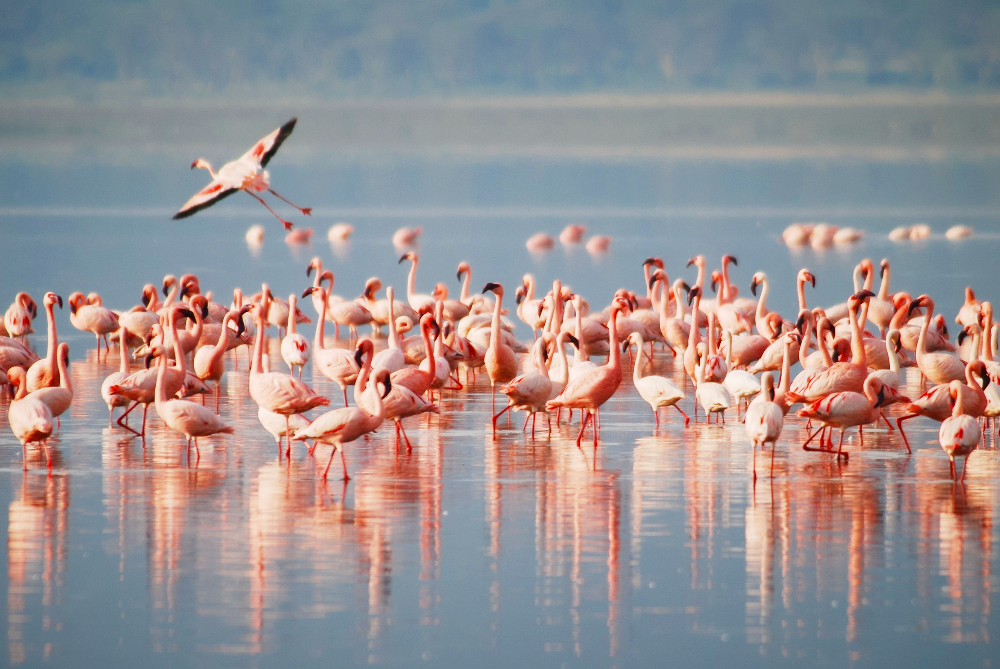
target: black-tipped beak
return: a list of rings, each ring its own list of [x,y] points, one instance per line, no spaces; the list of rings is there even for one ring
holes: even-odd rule
[[[385,388],[384,392],[381,397],[384,400],[388,395],[391,392],[392,386],[390,378],[387,374],[384,378],[384,384]]]
[[[854,295],[854,299],[863,300],[867,298],[873,297],[876,295],[869,290],[863,289]]]
[[[56,295],[56,301],[60,309],[62,309],[64,305],[63,304],[63,299],[60,295]]]
[[[515,296],[515,303],[519,305],[520,305],[523,300],[525,299],[525,295],[522,292],[518,291]]]
[[[305,298],[316,291],[316,287],[310,287],[306,289],[305,289],[301,295],[301,298]]]
[[[809,280],[812,287],[815,288],[816,284],[816,280],[815,276],[811,273],[809,273],[808,276],[808,280]]]
[[[359,369],[363,364],[364,349],[361,346],[357,347],[354,355],[354,359]]]
[[[795,328],[801,332],[806,322],[805,314],[800,315],[795,324]]]
[[[621,350],[624,353],[628,351],[631,345],[630,340],[625,340],[627,341],[623,342]]]
[[[969,336],[968,327],[958,333],[957,338],[957,342],[960,347],[968,336]]]
[[[463,272],[461,271],[463,270],[459,270],[456,272],[456,276],[457,280],[461,281]]]
[[[71,314],[75,315],[77,312],[77,304],[74,302],[70,302],[70,308]]]
[[[840,352],[835,347],[834,349],[831,353],[831,358],[832,362],[836,363],[839,362],[840,356]]]
[[[691,265],[695,264],[696,260],[696,258],[692,258],[688,260],[686,264],[686,267],[690,267]]]
[[[189,285],[184,285],[181,289],[179,294],[182,299],[188,295],[189,293],[189,289],[190,289]]]
[[[180,316],[188,318],[195,321],[195,314],[189,309],[180,309],[178,313]]]
[[[987,369],[984,364],[981,370],[982,388],[984,392],[989,385],[990,383],[990,377]]]
[[[144,293],[141,298],[141,302],[144,307],[148,307],[148,306],[150,302],[150,298],[148,294]]]
[[[312,263],[310,263],[307,267],[306,273],[307,277],[310,277],[314,267]]]
[[[237,338],[242,337],[246,330],[242,312],[241,312],[236,319],[237,326],[236,333]]]
[[[407,259],[407,254],[403,254],[399,259],[397,263],[397,264],[401,264],[403,262]]]
[[[144,357],[144,367],[145,369],[149,369],[151,365],[151,363],[154,357],[155,357],[153,353],[150,353],[145,356]]]
[[[649,257],[643,261],[642,266],[644,267],[646,266],[655,264],[655,258]]]
[[[168,296],[169,292],[169,285],[165,282],[162,287],[162,292],[165,297]]]
[[[655,283],[659,280],[657,276],[655,274],[650,277],[648,284],[648,288],[652,288]]]
[[[492,291],[499,287],[499,284],[491,282],[484,285],[482,292],[484,294],[487,292]]]
[[[209,311],[207,301],[201,308],[201,314],[203,319],[207,319],[209,314]]]
[[[731,255],[725,255],[722,260],[724,266],[728,262],[733,264],[734,266],[738,266],[738,262],[736,257]]]
[[[579,340],[573,335],[571,334],[567,336],[567,341],[569,341],[573,346],[578,348],[580,345]]]
[[[753,279],[750,284],[750,288],[752,295],[756,296],[757,294],[757,288],[758,284],[756,280],[757,279]]]
[[[717,279],[713,278],[711,282],[711,286],[713,293],[718,293],[718,286],[719,282]]]
[[[696,296],[700,295],[700,289],[696,286],[688,292],[688,306],[691,307]]]
[[[875,405],[876,408],[881,406],[885,403],[884,391],[884,387],[880,387],[880,389],[877,397],[877,401]]]
[[[949,333],[948,329],[946,324],[942,326],[942,334],[946,337],[948,337]]]
[[[686,292],[690,293],[691,289],[690,285],[683,281],[680,285]]]

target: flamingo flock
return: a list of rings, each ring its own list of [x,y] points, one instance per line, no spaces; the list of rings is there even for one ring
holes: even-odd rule
[[[404,295],[375,277],[352,290],[357,299],[333,294],[335,276],[316,257],[308,263],[302,290],[280,300],[265,283],[253,296],[233,287],[231,304],[218,303],[193,274],[163,278],[163,302],[152,282],[136,292],[140,303],[120,311],[105,307],[98,293],[73,292],[67,299],[72,327],[92,334],[110,369],[100,388],[113,427],[145,439],[148,409],[200,456],[200,441],[209,440],[223,448],[234,428],[219,416],[220,397],[227,392],[226,370],[237,366],[242,348],[249,363],[247,393],[258,406],[261,426],[277,440],[278,458],[291,457],[293,442],[305,442],[311,458],[318,443],[331,447],[321,477],[325,479],[339,450],[345,480],[349,479],[345,448],[392,420],[396,447],[414,448],[403,422],[421,414],[442,414],[444,393],[474,396],[485,392],[476,377],[485,371],[490,393],[490,434],[517,428],[500,420],[506,412],[524,412],[534,441],[538,417],[546,418],[548,432],[577,413],[576,447],[600,447],[602,414],[614,396],[634,392],[650,407],[654,431],[678,412],[686,429],[733,429],[745,431],[756,479],[756,454],[770,449],[770,473],[778,447],[796,447],[841,462],[862,451],[864,429],[899,430],[899,449],[913,449],[903,423],[919,416],[940,422],[939,443],[949,459],[951,476],[963,482],[953,458],[968,458],[1000,415],[998,333],[991,303],[978,301],[970,287],[956,319],[954,342],[932,296],[889,291],[890,263],[864,260],[853,271],[854,288],[842,303],[823,308],[807,306],[807,289],[819,280],[808,268],[775,282],[794,286],[798,299],[797,313],[779,314],[767,304],[774,282],[764,271],[753,271],[747,298],[730,279],[738,258],[726,254],[715,271],[701,254],[687,262],[697,273],[671,282],[662,259],[643,261],[640,291],[623,287],[609,293],[603,309],[556,279],[549,291],[527,273],[516,287],[488,281],[479,292],[471,289],[471,264],[458,263],[459,298],[449,299],[448,280],[437,282],[431,292],[419,292],[418,252],[410,247],[397,262],[409,262]],[[32,296],[20,292],[5,312],[0,347],[0,382],[14,388],[7,415],[27,470],[30,445],[41,447],[51,468],[48,442],[74,400],[67,343],[59,341],[55,315],[65,300],[51,291],[41,301],[46,337],[45,356],[38,356],[28,341],[40,312]],[[294,118],[250,152],[258,172],[291,131]],[[303,380],[302,369],[308,365],[341,390],[329,399]],[[904,396],[902,373],[912,367],[927,387],[920,397]],[[272,370],[266,351],[271,329],[277,331],[282,371]],[[559,238],[565,244],[581,243],[583,226],[569,226]],[[516,337],[515,317],[533,334],[527,342]],[[313,320],[303,310],[316,312],[313,339],[298,331]],[[411,231],[398,242],[411,244],[420,230]],[[332,346],[324,330],[329,322],[336,331]],[[117,364],[109,359],[112,343],[118,347]],[[142,423],[128,418],[141,405]],[[214,410],[204,396],[215,394]]]

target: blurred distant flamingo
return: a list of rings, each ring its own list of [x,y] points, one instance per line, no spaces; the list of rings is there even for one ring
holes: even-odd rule
[[[311,208],[303,208],[291,202],[270,188],[269,173],[263,169],[295,127],[298,118],[294,117],[283,125],[257,142],[252,148],[239,158],[223,165],[217,174],[206,160],[200,158],[192,163],[191,168],[206,168],[212,176],[212,182],[188,200],[174,216],[174,220],[188,217],[226,197],[240,190],[244,191],[256,199],[281,222],[287,231],[292,228],[292,223],[283,219],[257,194],[266,191],[299,210],[304,215],[311,215]]]

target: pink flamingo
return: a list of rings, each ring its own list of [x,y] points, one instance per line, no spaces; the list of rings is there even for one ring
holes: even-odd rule
[[[12,337],[22,339],[32,331],[32,322],[37,312],[37,306],[29,294],[22,292],[16,295],[14,301],[6,311],[4,315],[4,326],[8,334]]]
[[[45,452],[47,464],[51,469],[51,459],[47,444],[53,430],[53,417],[48,406],[36,397],[28,395],[25,379],[25,372],[21,367],[13,366],[7,372],[7,376],[16,389],[15,395],[8,408],[7,420],[11,430],[21,443],[25,472],[27,468],[26,447],[28,443],[41,443]]]
[[[504,290],[501,284],[491,282],[484,285],[482,293],[492,292],[496,295],[496,299],[491,326],[491,334],[488,348],[485,354],[485,364],[491,385],[491,403],[493,436],[496,436],[496,423],[499,416],[510,409],[509,405],[500,411],[496,413],[495,400],[497,384],[507,384],[517,376],[518,368],[516,357],[512,348],[503,342],[501,334],[501,313]]]
[[[326,479],[335,453],[340,450],[344,476],[343,481],[351,480],[347,471],[344,453],[344,445],[376,430],[383,422],[385,415],[383,400],[393,390],[388,372],[380,369],[376,374],[375,380],[368,389],[365,405],[373,407],[371,411],[362,406],[341,408],[324,413],[307,426],[296,431],[293,439],[300,440],[311,438],[333,446],[328,462],[322,478]],[[385,387],[384,391],[380,396],[377,387],[380,383]]]
[[[57,429],[60,423],[59,416],[69,409],[72,403],[74,395],[68,368],[69,364],[69,346],[64,342],[59,344],[57,352],[57,360],[60,382],[59,386],[41,388],[30,394],[39,399],[48,406],[52,414],[57,420]]]
[[[187,400],[171,399],[167,389],[167,378],[168,360],[163,347],[158,347],[151,354],[160,358],[158,366],[154,397],[154,404],[156,412],[168,427],[186,436],[188,449],[192,441],[200,458],[198,438],[221,433],[233,434],[234,430],[231,426],[225,424],[217,414],[199,404]]]
[[[771,372],[764,372],[761,378],[760,387],[760,395],[763,401],[751,403],[747,409],[745,419],[745,430],[753,445],[753,478],[756,479],[756,450],[759,444],[762,451],[767,443],[772,444],[770,474],[773,478],[773,465],[775,445],[782,431],[785,412],[776,401],[776,395]]]
[[[959,381],[952,381],[949,385],[949,395],[953,404],[952,415],[943,421],[939,430],[939,442],[942,448],[948,456],[950,461],[950,471],[953,478],[958,478],[954,459],[956,455],[965,457],[965,463],[962,474],[958,480],[963,483],[967,469],[969,456],[977,447],[981,438],[981,434],[979,425],[975,418],[964,413],[962,385]]]
[[[262,372],[262,363],[264,324],[261,305],[254,305],[252,309],[257,329],[249,382],[249,392],[252,399],[260,406],[286,417],[286,435],[289,431],[287,420],[288,416],[322,406],[329,405],[329,400],[317,393],[301,381],[289,375],[275,372]],[[290,444],[286,437],[287,447],[290,451]]]
[[[571,409],[581,409],[584,413],[581,429],[577,439],[577,446],[580,447],[583,435],[588,423],[594,421],[594,415],[605,402],[610,399],[621,384],[622,376],[621,351],[615,322],[625,303],[621,300],[612,305],[609,324],[609,354],[607,364],[593,369],[570,380],[560,395],[547,403],[548,410],[564,407]],[[598,438],[598,428],[595,422],[593,429],[593,443],[596,450]]]
[[[391,374],[393,386],[397,388],[401,386],[410,390],[418,396],[424,395],[432,386],[436,378],[436,356],[434,355],[430,339],[430,328],[438,328],[431,314],[424,314],[420,320],[420,330],[426,356],[429,366],[428,370],[412,367],[406,367],[396,371]]]
[[[225,164],[216,174],[208,162],[200,158],[191,163],[191,169],[198,168],[207,169],[212,177],[211,183],[189,199],[174,216],[174,220],[186,218],[236,192],[242,190],[256,199],[281,222],[286,230],[291,230],[292,223],[281,218],[258,194],[267,191],[297,209],[304,215],[311,215],[311,208],[303,208],[291,202],[270,188],[270,175],[264,168],[294,129],[297,119],[293,117],[283,125],[257,142],[253,147],[239,158]]]
[[[302,335],[296,332],[294,315],[297,307],[297,298],[296,294],[291,294],[288,301],[289,305],[289,313],[285,337],[281,340],[280,349],[281,356],[293,374],[298,366],[299,376],[301,380],[302,369],[309,360],[310,356],[310,350],[309,341]]]
[[[343,392],[344,406],[348,407],[347,386],[356,383],[361,364],[359,359],[365,350],[370,354],[373,349],[372,341],[366,339],[359,342],[355,353],[347,349],[329,349],[325,347],[324,325],[326,320],[328,300],[325,288],[315,286],[306,290],[302,295],[303,299],[309,294],[318,295],[320,304],[319,318],[314,336],[313,347],[313,358],[315,366],[324,376],[337,384]]]
[[[924,416],[940,422],[952,414],[949,398],[950,385],[937,385],[904,407],[905,415],[897,418],[896,422],[909,453],[910,447],[901,422],[918,416]],[[986,366],[982,361],[974,360],[965,367],[965,385],[960,384],[963,397],[963,411],[975,418],[982,416],[988,403],[984,390],[991,382]],[[981,379],[981,385],[973,376],[978,373]]]
[[[928,351],[926,343],[928,329],[934,313],[934,302],[928,295],[922,295],[914,301],[913,305],[926,307],[927,311],[921,328],[916,350],[916,361],[921,372],[927,379],[936,384],[947,384],[954,380],[962,380],[965,375],[965,365],[957,356],[946,353]]]
[[[120,367],[118,372],[115,372],[106,377],[101,388],[101,395],[109,409],[109,427],[112,423],[114,407],[119,406],[127,406],[130,400],[124,396],[110,393],[110,387],[123,383],[130,373],[130,367],[128,357],[128,347],[126,343],[127,335],[125,328],[119,329],[120,345]]]
[[[204,382],[209,380],[214,381],[214,389],[216,397],[216,412],[218,412],[221,392],[221,379],[225,371],[224,355],[229,347],[229,339],[231,331],[228,325],[235,320],[237,324],[236,338],[243,335],[243,322],[242,315],[247,312],[250,308],[244,307],[238,310],[229,311],[224,318],[217,343],[203,346],[197,350],[193,360],[193,367],[195,375]]]
[[[43,305],[45,309],[47,318],[47,348],[46,357],[35,362],[27,369],[27,385],[29,393],[44,387],[58,386],[60,381],[56,355],[58,344],[57,329],[54,314],[54,307],[57,303],[61,309],[63,305],[63,299],[54,293],[48,291],[43,298]]]
[[[845,430],[850,427],[861,426],[877,421],[881,408],[885,403],[887,398],[898,393],[885,385],[876,377],[870,377],[865,380],[863,387],[863,394],[852,391],[835,392],[800,409],[796,415],[821,421],[823,425],[815,431],[803,445],[804,450],[820,451],[824,449],[809,448],[808,444],[814,437],[827,427],[835,427],[840,429],[840,439],[837,452],[838,459],[843,455],[842,447]]]

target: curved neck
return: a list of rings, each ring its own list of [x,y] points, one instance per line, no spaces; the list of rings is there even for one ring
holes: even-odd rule
[[[832,366],[833,362],[827,345],[826,336],[826,328],[817,328],[816,336],[817,342],[817,347],[820,352],[826,367]]]
[[[955,402],[952,413],[952,416],[959,416],[964,413],[963,398],[963,392],[958,392],[955,396]]]
[[[367,389],[367,383],[371,370],[371,366],[372,352],[365,352],[364,359],[356,381],[354,385],[354,397],[356,404],[360,405],[364,393]]]
[[[700,289],[704,290],[705,269],[705,265],[703,259],[696,263],[698,270],[696,284]]]
[[[210,363],[214,366],[223,356],[228,348],[229,324],[234,318],[234,314],[239,312],[227,312],[223,319],[219,338],[215,347],[211,352],[210,359]]]
[[[761,293],[758,302],[756,312],[756,319],[762,320],[767,314],[766,305],[766,301],[769,291],[769,282],[765,275],[765,277],[761,282]]]
[[[681,292],[682,288],[679,282],[674,288],[674,300],[676,307],[675,317],[683,321],[686,317],[686,307],[683,299],[681,296]]]
[[[641,363],[644,352],[644,347],[641,335],[636,335],[637,355],[635,359],[633,370],[633,377],[634,383],[638,383],[641,379]]]
[[[470,298],[469,291],[471,280],[471,270],[465,270],[462,282],[462,286],[460,296],[460,301],[465,304],[468,304]]]
[[[886,345],[890,371],[899,374],[899,365],[894,343],[890,337],[887,337],[886,341]]]
[[[375,412],[370,412],[366,409],[363,410],[368,413],[373,423],[380,424],[385,418],[385,409],[382,397],[378,389],[378,383],[370,383],[364,392],[371,394],[371,402],[373,402]]]
[[[14,399],[14,401],[23,400],[27,395],[27,387],[26,376],[22,375],[19,379],[17,383],[17,387]]]
[[[171,285],[170,290],[167,295],[162,304],[163,308],[172,305],[175,300],[178,289],[178,282],[175,280]]]
[[[177,366],[181,373],[186,373],[186,363],[183,351],[180,345],[176,323],[176,314],[172,314],[170,320],[170,328]],[[165,353],[162,357],[166,358]]]
[[[436,368],[436,353],[432,345],[430,337],[430,326],[425,323],[421,323],[421,335],[429,365],[429,373],[433,380],[435,376]]]
[[[808,309],[806,302],[805,291],[805,285],[806,281],[805,278],[800,276],[797,280],[797,292],[799,307],[800,311]]]
[[[727,344],[726,359],[726,364],[728,369],[733,369],[732,363],[733,345],[733,339],[732,335],[729,331],[725,331],[725,336]]]
[[[576,350],[574,356],[574,363],[586,360],[583,350],[582,323],[582,309],[580,304],[574,303],[576,326],[576,335],[578,342],[576,346]]]
[[[927,353],[926,346],[926,338],[929,326],[933,316],[934,310],[934,306],[933,302],[928,300],[927,309],[920,331],[916,351],[916,355],[919,363],[920,358]]]
[[[791,347],[791,340],[786,338],[783,348],[782,364],[778,390],[783,394],[787,392],[790,386],[790,369],[791,365],[790,361],[791,355],[790,351]]]
[[[158,405],[167,402],[168,398],[165,387],[165,381],[167,365],[167,355],[164,353],[159,356],[157,373],[154,396],[154,402]]]
[[[526,289],[526,293],[524,301],[533,300],[535,296],[535,291],[536,285],[535,279],[532,275],[528,275],[527,285]]]
[[[697,322],[697,314],[699,313],[700,303],[700,293],[694,297],[692,305],[688,346],[695,350],[694,347],[700,342],[700,334]]]
[[[984,318],[985,324],[985,329],[982,334],[981,350],[980,357],[984,362],[992,360],[990,345],[993,326],[992,321],[992,315],[988,310],[985,314],[986,318]]]
[[[811,346],[811,342],[813,331],[813,321],[811,318],[807,318],[805,324],[805,331],[802,337],[799,352],[799,359],[804,361],[808,355],[808,351]]]
[[[724,262],[722,266],[722,289],[719,296],[720,300],[720,304],[726,302],[732,302],[731,291],[731,286],[729,276],[729,262]]]
[[[616,324],[618,316],[618,309],[612,309],[609,324],[609,342],[610,348],[607,366],[611,368],[621,369],[621,356],[620,345],[618,337]]]
[[[500,346],[501,315],[503,292],[501,291],[496,293],[496,301],[491,326],[491,346],[498,347]]]

